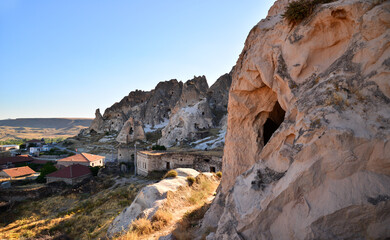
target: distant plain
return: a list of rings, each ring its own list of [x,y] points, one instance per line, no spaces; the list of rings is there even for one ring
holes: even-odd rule
[[[49,138],[58,138],[60,137],[65,138],[77,135],[81,129],[89,127],[93,119],[79,118],[21,118],[19,119],[14,119],[0,120],[0,141],[11,139],[18,139]]]

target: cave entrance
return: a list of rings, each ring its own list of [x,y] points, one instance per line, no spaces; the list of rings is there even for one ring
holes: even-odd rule
[[[279,103],[277,102],[276,102],[272,111],[270,112],[268,117],[263,127],[263,133],[264,145],[266,145],[268,141],[269,141],[273,134],[279,127],[283,121],[284,120],[285,112],[281,107]]]

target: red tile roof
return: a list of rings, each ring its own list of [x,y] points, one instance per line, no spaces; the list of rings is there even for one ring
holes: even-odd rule
[[[73,156],[69,156],[69,157],[58,160],[57,162],[71,162],[69,161],[76,162],[92,162],[97,160],[101,160],[106,157],[102,156],[85,153],[80,153],[82,154],[77,154]]]
[[[27,166],[23,166],[25,167],[19,167],[15,168],[5,169],[2,171],[4,172],[10,177],[18,177],[32,174],[37,173],[29,167]]]
[[[34,160],[33,158],[27,155],[18,155],[20,156],[10,157],[0,158],[0,165],[7,164],[9,162],[14,163],[18,163],[29,162]]]
[[[55,172],[49,174],[45,177],[67,178],[74,178],[82,176],[84,176],[91,173],[91,170],[86,166],[78,164],[74,164],[67,167],[62,168],[59,170]]]

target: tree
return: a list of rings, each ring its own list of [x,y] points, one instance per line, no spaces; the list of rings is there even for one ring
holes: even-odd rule
[[[46,181],[45,179],[46,175],[51,173],[57,171],[57,168],[55,167],[53,162],[48,162],[42,166],[40,174],[37,178],[36,181],[40,183],[44,183]]]

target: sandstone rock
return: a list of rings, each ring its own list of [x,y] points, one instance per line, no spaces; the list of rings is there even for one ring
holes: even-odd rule
[[[295,26],[291,26],[281,16],[288,1],[278,0],[270,11],[268,17],[259,23],[251,30],[234,70],[228,106],[228,128],[224,151],[221,199],[214,203],[204,221],[222,212],[215,235],[209,235],[208,239],[385,239],[390,237],[390,155],[390,101],[389,97],[390,61],[390,1],[373,2],[356,0],[338,1],[318,6],[312,16]]]
[[[180,110],[171,116],[169,123],[162,131],[162,136],[158,142],[158,144],[170,147],[179,143],[186,141],[196,140],[196,134],[199,130],[210,129],[213,125],[213,116],[210,108],[206,98],[193,106],[189,106],[181,108]]]
[[[138,194],[130,206],[125,209],[114,219],[107,232],[110,237],[117,233],[128,230],[129,226],[133,221],[139,217],[145,217],[150,219],[166,199],[167,193],[169,191],[175,191],[181,186],[187,186],[188,184],[186,177],[191,176],[195,177],[200,173],[195,170],[186,168],[180,168],[175,169],[179,175],[175,178],[171,178],[165,179],[157,183],[144,187]]]
[[[141,121],[146,124],[153,126],[157,125],[162,122],[169,118],[170,113],[177,103],[182,93],[183,83],[176,80],[172,80],[170,81],[160,82],[152,92],[150,98],[147,102],[145,112],[145,117]]]
[[[146,139],[145,134],[143,127],[143,125],[141,121],[134,120],[131,116],[125,123],[121,130],[116,139],[116,141],[122,143],[126,143],[133,142],[137,140],[144,140]]]
[[[174,114],[182,108],[188,106],[192,106],[194,105],[206,97],[206,95],[208,88],[208,84],[205,76],[202,76],[198,77],[194,76],[194,79],[190,80],[187,81],[183,86],[183,87],[180,98],[176,104],[176,105],[172,112]]]
[[[209,104],[213,114],[214,114],[215,123],[218,124],[222,117],[227,114],[227,107],[229,95],[230,86],[232,81],[231,73],[222,75],[222,76],[218,78],[216,82],[211,86],[207,93],[207,96]]]
[[[102,116],[100,112],[100,109],[96,109],[95,115],[95,119],[92,122],[90,128],[89,126],[89,130],[93,130],[97,132],[98,133],[102,133],[103,131],[103,127],[104,121]]]

